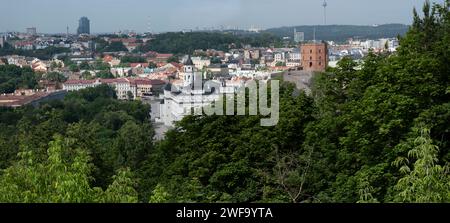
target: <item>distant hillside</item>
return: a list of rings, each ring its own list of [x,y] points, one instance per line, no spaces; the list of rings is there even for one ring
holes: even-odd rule
[[[250,45],[256,47],[268,47],[273,45],[277,47],[281,47],[282,43],[279,37],[269,33],[258,34],[254,33],[248,33],[236,31],[236,32],[174,32],[164,33],[156,35],[151,41],[148,42],[143,46],[136,50],[142,52],[154,51],[162,53],[187,54],[191,54],[196,49],[212,49],[228,51],[230,45],[235,45],[232,47],[243,47],[246,45]]]
[[[305,32],[305,40],[313,40],[314,26],[316,29],[316,39],[320,40],[324,40],[341,42],[345,41],[349,38],[376,39],[386,37],[395,37],[398,35],[403,35],[409,30],[409,26],[401,24],[384,24],[386,25],[372,26],[341,25],[313,26],[297,26],[287,27],[273,28],[265,30],[264,32],[268,32],[274,34],[279,37],[289,37],[293,38],[294,27],[299,32]]]

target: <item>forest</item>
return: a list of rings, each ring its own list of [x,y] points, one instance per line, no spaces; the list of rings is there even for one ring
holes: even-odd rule
[[[327,72],[314,74],[311,94],[296,90],[292,84],[283,81],[280,90],[280,116],[277,126],[261,127],[259,116],[187,116],[160,141],[153,141],[154,130],[149,119],[150,107],[139,101],[118,101],[113,89],[105,85],[69,93],[63,101],[48,102],[38,107],[0,108],[0,202],[135,202],[152,203],[175,202],[354,203],[429,203],[450,202],[450,21],[449,0],[442,5],[425,3],[421,17],[414,9],[414,21],[406,35],[400,38],[400,46],[395,53],[369,54],[360,65],[348,58],[341,60],[336,68],[329,68]]]
[[[21,68],[17,66],[13,65],[4,65],[0,67],[0,94],[6,93],[10,93],[14,92],[17,88],[33,89],[38,86],[37,78],[38,80],[38,75],[34,73],[30,67]]]
[[[91,88],[76,92],[69,93],[63,101],[53,101],[43,104],[39,107],[28,106],[17,109],[2,108],[0,112],[0,167],[2,171],[0,182],[2,194],[0,198],[0,202],[136,202],[138,197],[135,188],[137,184],[133,175],[135,170],[143,163],[148,152],[152,150],[152,143],[153,131],[148,118],[149,107],[137,101],[117,101],[114,89],[106,85],[95,88]]]
[[[205,50],[212,49],[227,51],[234,48],[241,48],[246,45],[250,45],[253,47],[266,47],[275,46],[280,47],[283,45],[281,38],[269,33],[259,34],[246,34],[236,35],[232,33],[210,32],[170,32],[156,35],[152,40],[148,42],[143,46],[136,50],[142,52],[155,51],[161,53],[186,54],[192,54],[194,50],[201,49]]]
[[[56,47],[52,46],[42,49],[27,50],[19,49],[15,49],[13,46],[6,42],[4,46],[0,48],[0,56],[12,55],[16,55],[28,57],[35,57],[42,60],[48,60],[52,59],[55,54],[65,53],[70,52],[70,49],[61,47]]]
[[[40,72],[34,72],[28,65],[22,68],[14,65],[2,65],[0,68],[0,94],[5,94],[14,93],[15,90],[20,89],[38,89],[43,87],[39,85],[39,82],[44,80],[53,82],[57,84],[60,84],[66,81],[67,79],[64,75],[58,72],[49,72],[45,74]]]

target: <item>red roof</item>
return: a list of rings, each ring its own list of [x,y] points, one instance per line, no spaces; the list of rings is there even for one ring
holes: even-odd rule
[[[98,81],[101,83],[109,84],[114,83],[124,83],[129,82],[127,79],[123,78],[118,78],[114,79],[101,79],[83,80],[68,80],[63,84],[92,84]]]
[[[148,67],[149,65],[149,63],[130,63],[130,67],[134,67],[132,68],[139,66],[137,65],[141,65],[143,67]]]
[[[171,64],[179,69],[183,67],[183,64],[174,62],[169,63]]]
[[[114,80],[116,81],[114,82],[119,83],[129,83],[130,81],[126,78],[119,78]]]
[[[20,42],[16,42],[15,45],[18,46],[24,46],[33,45],[33,42],[29,41],[24,41]]]
[[[135,38],[124,38],[123,37],[122,42],[127,43],[133,43],[137,41],[137,39]]]
[[[108,84],[117,83],[125,83],[129,82],[129,80],[125,78],[116,78],[112,79],[100,79],[98,80],[102,83]]]
[[[0,106],[4,106],[13,107],[21,106],[32,102],[40,98],[50,95],[53,92],[36,92],[36,93],[32,95],[25,96],[19,95],[21,96],[13,95],[0,95]]]
[[[155,56],[158,58],[168,58],[173,56],[173,54],[159,54],[159,53]]]
[[[107,83],[105,84],[111,83],[115,83],[116,81],[116,79],[100,79],[101,84],[102,83]]]
[[[155,85],[163,85],[167,82],[165,82],[161,80],[155,79],[153,79],[149,81],[152,83],[150,84]]]
[[[142,79],[124,78],[117,78],[113,79],[104,79],[84,80],[69,80],[64,83],[65,84],[92,84],[96,82],[97,80],[101,83],[107,84],[122,83],[128,83],[140,85],[161,85],[165,84],[165,82],[160,80]]]
[[[68,80],[63,84],[92,84],[96,82],[96,80]]]
[[[146,53],[145,52],[145,56],[156,56],[158,53],[154,51],[150,51]]]
[[[112,38],[108,40],[111,42],[118,42],[129,43],[133,43],[137,41],[137,39],[135,38]]]
[[[113,58],[111,55],[106,55],[103,59],[104,62],[111,62]]]
[[[108,40],[111,42],[122,42],[122,39],[120,38],[112,38]]]
[[[161,67],[166,65],[168,63],[164,62],[159,62],[161,63],[157,63],[157,67]]]
[[[151,80],[147,79],[135,79],[133,80],[136,85],[152,85],[152,84]]]
[[[165,84],[165,82],[160,80],[146,79],[142,79],[143,78],[139,79],[130,79],[130,81],[137,85],[161,85]]]
[[[127,46],[130,47],[136,47],[142,44],[136,43],[128,43]]]

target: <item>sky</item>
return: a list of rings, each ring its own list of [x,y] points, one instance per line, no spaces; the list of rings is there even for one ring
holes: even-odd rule
[[[285,26],[300,25],[324,25],[324,19],[323,0],[75,0],[0,0],[0,32],[15,31],[20,31],[24,32],[27,27],[36,27],[38,33],[65,33],[68,25],[70,33],[75,33],[78,26],[79,17],[86,16],[91,20],[91,33],[107,33],[128,30],[140,32],[161,32],[187,30],[200,30],[213,28],[232,28],[247,29],[253,26],[262,29]],[[328,6],[326,10],[327,18],[327,24],[366,25],[393,23],[411,24],[413,7],[420,9],[426,0],[327,0]],[[441,3],[445,0],[435,0],[435,2]]]

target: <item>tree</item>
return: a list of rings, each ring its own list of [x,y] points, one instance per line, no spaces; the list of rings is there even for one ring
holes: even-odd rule
[[[138,203],[138,195],[134,188],[137,184],[133,181],[132,172],[128,169],[123,169],[119,170],[117,175],[113,176],[113,183],[108,187],[103,196],[105,197],[103,202],[112,203]]]
[[[174,63],[179,63],[179,58],[176,56],[172,56],[167,59],[167,63],[176,62]]]
[[[0,49],[0,56],[11,55],[19,55],[29,57],[34,57],[38,58],[42,60],[51,60],[55,54],[67,53],[70,52],[70,49],[63,47],[56,47],[52,46],[42,49],[24,50],[20,49],[16,49],[8,43],[5,43],[4,47]]]
[[[114,75],[108,70],[101,70],[103,71],[98,71],[100,72],[96,73],[96,77],[106,79],[110,78],[114,78]]]
[[[251,59],[251,64],[260,64],[260,60],[258,59]]]
[[[210,80],[214,78],[214,73],[210,70],[206,69],[206,67],[203,67],[202,70],[203,77],[208,80]]]
[[[85,71],[81,74],[81,78],[85,80],[88,80],[93,79],[91,72],[87,71]]]
[[[134,96],[132,92],[130,91],[128,91],[127,94],[127,100],[133,100],[134,98]]]
[[[101,37],[100,36],[97,38],[95,38],[95,47],[96,45],[95,50],[98,52],[105,52],[105,48],[109,45],[107,41],[106,41]]]
[[[158,184],[153,191],[153,193],[149,200],[149,203],[162,203],[167,202],[170,196],[168,192],[166,192],[165,188],[159,184]]]
[[[53,70],[57,68],[61,68],[61,64],[54,61],[52,61],[50,66],[51,70]]]
[[[157,68],[157,65],[153,62],[149,62],[148,68],[152,69]]]
[[[119,131],[117,133],[118,135],[115,141],[114,145],[117,152],[116,156],[117,156],[116,160],[118,161],[117,166],[126,166],[131,168],[135,170],[138,169],[142,162],[147,158],[146,155],[149,154],[152,144],[153,131],[148,124],[142,125],[138,125],[132,121],[128,121],[123,124]]]
[[[303,161],[300,156],[298,152],[291,152],[284,155],[276,154],[275,158],[276,162],[274,169],[274,176],[278,183],[289,197],[291,202],[295,203],[299,202],[302,198],[304,199],[305,195],[303,190],[306,183],[306,177],[308,173],[312,160],[312,152],[311,150],[304,160],[305,162],[303,165],[299,162]]]
[[[210,60],[211,64],[221,64],[222,62],[220,58],[216,57],[212,57]]]
[[[66,81],[67,79],[64,75],[58,72],[49,72],[51,73],[46,74],[45,79],[47,79],[47,80],[59,83],[62,83]]]
[[[204,50],[213,49],[224,51],[229,50],[229,46],[233,46],[251,45],[255,47],[268,47],[281,41],[281,38],[268,33],[254,34],[248,35],[250,34],[235,35],[231,33],[211,32],[191,32],[187,33],[177,32],[168,32],[170,33],[156,34],[153,39],[147,42],[141,47],[139,47],[139,51],[142,52],[154,51],[163,53],[186,54],[193,54],[194,51],[198,49]]]
[[[443,5],[426,6],[422,17],[417,14],[413,25],[406,35],[400,38],[400,46],[394,54],[370,52],[359,64],[349,58],[343,58],[336,67],[313,75],[310,95],[287,82],[281,82],[279,94],[279,120],[276,126],[260,126],[261,115],[208,115],[188,116],[175,123],[175,127],[167,132],[163,140],[152,142],[154,131],[148,116],[150,107],[140,101],[117,100],[114,88],[104,85],[68,93],[62,101],[43,102],[39,107],[0,108],[0,167],[7,169],[0,176],[0,195],[7,201],[62,200],[78,199],[99,202],[136,202],[135,195],[140,202],[342,202],[348,203],[381,202],[448,202],[450,148],[449,55],[449,10],[447,2]],[[226,48],[250,42],[255,45],[260,38],[209,33],[175,34],[168,33],[155,36],[148,47],[191,51],[199,46],[205,47],[216,46]],[[39,76],[23,75],[32,69],[9,67],[5,72],[0,72],[0,86],[13,90],[18,86],[26,86]],[[55,156],[55,149],[49,150],[48,143],[55,134],[64,136],[60,144],[61,155]],[[192,45],[177,44],[180,39],[189,41]],[[13,157],[19,150],[27,158]],[[268,38],[261,42],[270,42]],[[248,94],[245,101],[250,101]]]
[[[75,64],[71,64],[70,66],[69,64],[69,70],[73,72],[78,72],[79,71],[79,67]]]
[[[103,49],[103,52],[115,52],[124,51],[128,51],[128,50],[124,45],[122,42],[118,41],[113,41],[115,42],[112,42]]]
[[[110,67],[110,65],[109,64],[104,62],[101,59],[97,59],[94,64],[93,67],[96,70],[105,71],[109,71]]]
[[[123,56],[121,59],[121,63],[145,63],[146,61],[144,57],[127,56]]]
[[[400,171],[405,176],[398,180],[398,181],[394,188],[399,192],[396,197],[396,201],[407,202],[418,202],[422,203],[437,202],[450,202],[450,183],[449,166],[442,166],[438,164],[438,154],[439,148],[433,144],[432,140],[430,137],[430,130],[423,127],[415,129],[416,133],[420,135],[413,142],[414,147],[408,152],[408,158],[403,157],[399,157],[394,163],[395,166],[401,166]],[[411,162],[415,159],[415,162],[410,166]]]
[[[0,197],[0,202],[74,202],[78,203],[91,202],[115,202],[119,201],[132,202],[136,201],[135,191],[130,186],[130,180],[125,173],[119,173],[112,184],[105,193],[99,188],[94,188],[90,187],[90,174],[92,170],[89,157],[85,150],[81,149],[76,149],[73,156],[67,155],[71,149],[67,148],[67,144],[61,136],[55,136],[54,141],[49,143],[48,155],[48,159],[43,162],[36,161],[32,151],[27,151],[19,153],[20,159],[17,163],[6,169],[0,177],[1,192]]]
[[[134,194],[141,201],[148,202],[149,195],[131,193],[134,188],[142,190],[142,176],[139,172],[143,161],[148,157],[153,145],[153,132],[148,115],[150,107],[138,101],[120,101],[116,100],[115,90],[106,84],[96,87],[68,93],[64,99],[45,102],[36,107],[26,106],[13,109],[0,108],[0,168],[5,169],[16,166],[21,158],[14,156],[19,152],[30,152],[34,165],[29,167],[30,170],[39,170],[38,164],[46,165],[48,161],[48,142],[52,141],[55,134],[62,135],[62,154],[64,166],[70,166],[77,155],[79,150],[89,155],[90,174],[88,175],[90,188],[101,194],[88,202],[127,202],[134,201]],[[120,190],[131,192],[118,197],[111,193],[116,190],[114,185],[115,180],[124,186]],[[28,179],[38,179],[25,175],[15,174],[18,182],[21,178]],[[18,197],[16,202],[35,202],[22,197]],[[125,175],[133,178],[132,182],[123,179]],[[39,175],[43,182],[51,181]],[[99,188],[105,193],[110,192],[108,196],[102,194]],[[41,192],[34,197],[44,197]],[[128,169],[129,173],[123,174],[122,172]],[[47,168],[41,172],[48,172]]]
[[[0,67],[0,94],[7,93],[11,93],[15,91],[15,90],[19,88],[32,89],[37,88],[38,84],[37,82],[39,79],[39,75],[33,72],[30,67],[21,68],[17,66],[13,65],[5,65]]]
[[[88,62],[85,61],[81,63],[79,67],[79,69],[84,70],[90,70],[91,68],[91,67]]]

